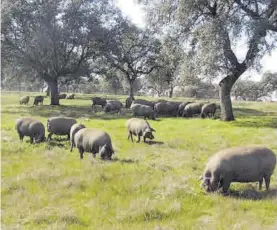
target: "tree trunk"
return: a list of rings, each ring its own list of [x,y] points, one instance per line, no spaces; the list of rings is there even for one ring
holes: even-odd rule
[[[169,98],[172,98],[173,96],[173,86],[171,84],[169,91]]]
[[[236,80],[234,80],[228,76],[222,80],[219,85],[220,87],[219,93],[221,108],[221,120],[226,121],[230,121],[235,120],[233,113],[232,106],[231,98],[230,94],[232,87],[234,84]]]
[[[48,86],[46,91],[46,95],[47,97],[50,96],[50,87]]]
[[[59,96],[58,89],[58,85],[57,81],[50,81],[52,82],[48,82],[48,85],[50,89],[51,93],[51,101],[50,105],[59,105],[59,101],[58,94]]]
[[[130,88],[129,95],[130,97],[134,97],[134,92],[133,91],[134,89],[133,88],[134,86],[133,85],[134,81],[129,81]]]

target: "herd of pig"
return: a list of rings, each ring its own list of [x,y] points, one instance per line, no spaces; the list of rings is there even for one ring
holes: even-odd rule
[[[139,116],[150,119],[154,120],[158,116],[171,116],[175,117],[179,116],[184,117],[191,117],[199,115],[203,118],[210,117],[214,117],[216,110],[221,107],[215,103],[208,103],[188,102],[166,101],[167,100],[150,101],[143,99],[136,99],[133,97],[127,97],[125,104],[125,108],[132,110],[133,116]],[[117,112],[119,113],[123,105],[120,101],[112,100],[108,101],[104,98],[98,97],[93,97],[92,100],[92,107],[97,106],[102,106],[104,112]]]
[[[133,116],[146,118],[155,120],[156,116],[171,116],[175,117],[179,116],[184,117],[191,117],[200,115],[203,118],[210,117],[214,117],[216,110],[221,108],[219,104],[213,103],[208,103],[188,102],[166,101],[167,100],[150,101],[142,99],[136,99],[136,101],[134,97],[127,97],[125,104],[125,108],[132,110]],[[120,101],[114,100],[106,100],[105,98],[97,97],[92,97],[92,109],[96,106],[102,106],[104,113],[115,112],[120,113],[124,105]],[[70,94],[66,94],[62,93],[64,94],[59,94],[59,99],[75,99],[75,93]],[[33,105],[43,104],[44,96],[35,96]],[[28,96],[24,96],[20,98],[19,103],[27,105],[29,103],[30,97]]]
[[[254,146],[235,147],[221,150],[213,155],[208,161],[202,175],[198,180],[202,180],[201,186],[208,192],[214,192],[222,189],[223,194],[227,194],[230,186],[231,182],[240,182],[244,183],[251,182],[259,182],[260,191],[264,180],[267,190],[269,189],[271,177],[276,166],[276,156],[272,150],[264,146]],[[94,158],[98,152],[102,160],[111,160],[114,152],[110,135],[102,130],[86,127],[82,124],[77,123],[75,119],[67,117],[52,117],[47,120],[47,130],[49,133],[46,140],[45,136],[45,128],[42,122],[30,117],[25,117],[16,120],[16,127],[20,140],[23,140],[24,136],[29,136],[32,143],[38,143],[51,140],[53,134],[60,135],[66,135],[70,141],[71,147],[70,152],[75,146],[78,150],[80,155],[81,160],[85,151],[93,154]],[[128,139],[133,140],[133,135],[137,136],[137,143],[142,137],[144,142],[154,139],[153,132],[156,132],[145,119],[135,118],[130,118],[125,124],[128,134]],[[160,103],[167,103],[166,101],[162,101],[154,103],[144,100],[135,100],[132,98],[127,98],[125,106],[131,108],[134,115],[138,115],[148,117],[148,116],[142,113],[138,114],[133,111],[137,111],[138,106],[143,106],[140,108],[150,108],[154,111],[159,108]],[[106,101],[105,99],[97,97],[92,99],[92,106],[101,105],[107,111],[115,111],[115,108],[122,102],[110,101]],[[182,113],[186,116],[192,116],[196,110],[190,108],[186,110],[188,105],[183,105],[183,109]],[[201,117],[212,116],[214,115],[215,110],[207,110],[208,112],[203,111],[203,104],[200,111]],[[176,112],[179,113],[180,104]],[[137,109],[132,110],[133,106]],[[214,109],[218,108],[216,104]],[[144,103],[152,103],[147,105]]]

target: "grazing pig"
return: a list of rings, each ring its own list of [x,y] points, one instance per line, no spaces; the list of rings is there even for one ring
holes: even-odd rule
[[[220,105],[219,105],[215,103],[210,103],[203,105],[203,106],[201,110],[201,118],[212,117],[214,117],[215,113],[217,109],[220,109]]]
[[[58,98],[60,99],[64,99],[68,96],[65,94],[59,94]]]
[[[131,107],[132,103],[135,99],[133,96],[129,96],[129,98],[128,96],[125,102],[125,108],[129,108],[128,109]]]
[[[75,95],[73,92],[72,94],[68,94],[66,97],[66,99],[74,99]]]
[[[123,106],[123,104],[119,101],[113,100],[115,101],[107,101],[107,103],[104,108],[104,112],[115,112],[120,113],[120,111]]]
[[[24,136],[29,136],[30,138],[31,143],[39,143],[45,140],[45,129],[43,124],[39,121],[33,118],[27,117],[25,118],[21,118],[16,121],[16,129],[18,133],[20,140],[23,141]]]
[[[132,118],[128,120],[127,120],[125,124],[128,130],[128,141],[130,137],[133,143],[133,139],[132,135],[134,135],[138,137],[137,143],[138,142],[140,142],[141,135],[143,137],[143,141],[146,142],[146,138],[151,139],[151,140],[155,138],[154,137],[152,133],[156,131],[152,128],[150,126],[148,122],[142,119],[136,118]]]
[[[165,102],[160,102],[156,104],[155,105],[154,107],[156,114],[160,115],[169,116],[177,116],[178,109],[180,102],[176,102],[169,101]]]
[[[137,99],[133,101],[133,104],[137,104],[150,106],[150,107],[154,109],[154,102],[149,101],[147,100],[141,99]]]
[[[178,116],[182,116],[184,111],[185,106],[193,102],[184,102],[180,104],[178,108]]]
[[[189,103],[191,104],[187,104],[184,109],[183,113],[183,117],[193,117],[193,115],[200,114],[201,112],[201,110],[204,104],[202,103]]]
[[[74,142],[79,151],[80,155],[80,159],[83,159],[83,156],[84,152],[88,152],[92,153],[94,157],[95,157],[98,152],[99,152],[101,159],[104,160],[106,159],[111,160],[112,154],[114,154],[114,151],[112,145],[111,139],[108,133],[105,132],[97,129],[83,128],[76,133],[74,137]]]
[[[143,116],[145,120],[146,118],[150,119],[155,120],[155,113],[153,109],[152,108],[152,107],[146,105],[136,104],[132,104],[131,109],[133,113],[133,116]]]
[[[70,137],[71,147],[70,151],[72,152],[73,147],[76,147],[74,140],[74,137],[76,133],[80,130],[87,127],[84,126],[86,125],[76,123],[73,125],[72,126],[70,130]]]
[[[21,104],[19,105],[24,104],[26,104],[24,105],[28,104],[30,97],[28,96],[24,96],[22,98],[21,96],[19,103]]]
[[[223,186],[223,192],[226,193],[230,186],[231,182],[240,182],[244,183],[251,182],[259,182],[259,189],[263,188],[262,187],[263,179],[265,180],[266,188],[268,191],[270,183],[270,178],[273,173],[274,169],[276,165],[276,157],[274,153],[269,149],[265,147],[261,146],[248,146],[244,147],[237,147],[225,149],[218,152],[213,156],[210,159],[207,164],[203,174],[200,179],[203,179],[202,185],[207,192],[212,192],[217,190]]]
[[[38,105],[40,102],[42,106],[43,105],[44,97],[45,96],[35,96],[33,105]]]
[[[99,105],[102,106],[103,109],[104,107],[107,103],[106,99],[99,97],[93,97],[92,100],[92,109],[95,105]]]
[[[151,102],[153,103],[153,107],[155,110],[155,105],[161,102],[167,102],[167,100],[161,99],[160,99],[156,101]]]
[[[52,139],[52,135],[54,134],[59,135],[66,135],[68,136],[68,140],[70,140],[70,131],[72,126],[76,123],[77,123],[75,119],[67,117],[52,117],[47,120],[47,129],[49,133],[47,139],[50,140]]]

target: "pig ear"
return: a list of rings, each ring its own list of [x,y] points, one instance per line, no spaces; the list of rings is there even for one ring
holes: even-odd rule
[[[156,130],[152,128],[151,129],[152,132],[156,132]]]
[[[198,181],[203,180],[203,176],[201,175],[198,180]]]

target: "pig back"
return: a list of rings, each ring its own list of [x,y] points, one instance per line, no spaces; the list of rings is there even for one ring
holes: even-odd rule
[[[276,157],[274,153],[269,149],[265,147],[254,147],[256,148],[248,147],[243,147],[239,148],[233,148],[219,152],[217,156],[218,162],[217,166],[220,172],[229,177],[232,181],[237,182],[253,182],[258,181],[262,177],[266,175],[271,176],[273,172],[276,165]]]

